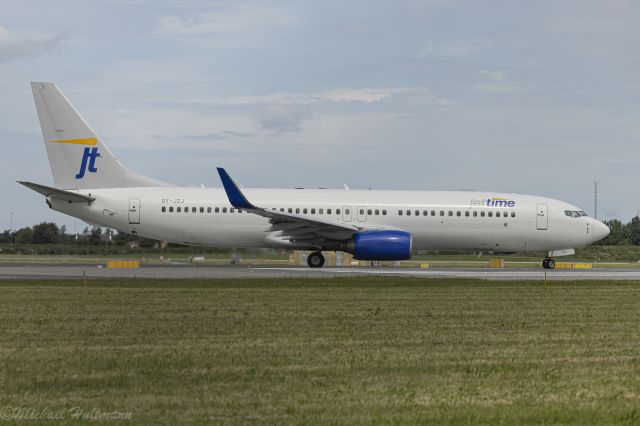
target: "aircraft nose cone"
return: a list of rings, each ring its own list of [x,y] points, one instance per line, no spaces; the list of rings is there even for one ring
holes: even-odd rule
[[[610,230],[608,226],[601,222],[596,220],[594,223],[593,227],[592,236],[593,242],[596,242],[601,240],[605,238],[610,234]]]

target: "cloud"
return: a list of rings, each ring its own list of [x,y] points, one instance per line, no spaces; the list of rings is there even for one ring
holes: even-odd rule
[[[503,80],[504,76],[505,78],[505,74],[506,73],[493,70],[480,70],[479,72],[482,74],[486,75],[490,80],[497,81]]]
[[[187,104],[195,106],[201,105],[224,106],[278,105],[305,105],[354,103],[367,104],[377,103],[391,97],[403,94],[424,94],[430,92],[428,88],[422,87],[384,87],[380,88],[336,88],[320,92],[304,93],[296,93],[288,92],[259,95],[249,95],[192,99],[188,101],[169,101],[165,99],[153,102],[159,105],[183,105]],[[437,98],[432,97],[435,103]]]
[[[170,100],[164,99],[152,100],[146,104],[152,108],[199,111],[216,110],[218,114],[223,114],[226,109],[244,117],[252,116],[255,123],[261,130],[286,132],[302,130],[302,124],[318,113],[334,113],[338,111],[345,114],[351,114],[366,110],[375,111],[374,105],[387,101],[391,103],[386,106],[390,112],[417,113],[431,107],[446,107],[452,105],[451,101],[434,95],[428,87],[397,87],[395,88],[337,88],[319,92],[303,93],[280,93],[223,97],[214,97],[184,100]]]
[[[296,16],[284,10],[278,8],[276,4],[272,4],[265,2],[238,2],[226,1],[220,3],[210,12],[183,16],[175,15],[164,16],[157,19],[155,32],[161,35],[177,37],[186,41],[193,41],[209,45],[220,45],[224,47],[233,47],[257,45],[264,42],[265,36],[271,32],[291,29],[295,27],[298,21]]]
[[[461,40],[437,44],[432,41],[424,41],[418,51],[413,55],[413,59],[423,59],[431,56],[449,58],[454,58],[463,57],[483,49],[490,44],[490,41],[485,39],[475,39],[473,40]]]
[[[6,61],[22,57],[30,57],[37,56],[57,46],[65,37],[64,33],[48,37],[42,37],[38,38],[25,33],[12,32],[0,25],[0,62]]]
[[[350,102],[373,103],[378,102],[397,93],[408,90],[405,88],[375,88],[353,89],[346,89],[336,89],[323,92],[318,96],[323,100],[333,102]]]
[[[422,46],[413,56],[414,59],[420,59],[425,57],[429,55],[434,51],[435,47],[434,43],[430,41],[426,41],[425,43],[424,41]]]
[[[260,127],[267,130],[286,131],[294,131],[301,130],[301,126],[303,121],[310,116],[309,108],[297,106],[274,105],[268,107],[258,116],[257,121]]]

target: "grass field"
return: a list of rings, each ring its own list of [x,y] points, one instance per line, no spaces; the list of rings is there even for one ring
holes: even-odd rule
[[[60,413],[62,420],[74,424],[72,406],[96,413],[130,412],[132,424],[226,423],[314,424],[399,423],[465,424],[469,423],[536,424],[639,424],[640,416],[640,284],[619,282],[552,282],[548,288],[536,283],[363,277],[322,280],[149,281],[95,281],[85,288],[78,282],[44,281],[0,281],[0,415],[8,418],[18,408]]]

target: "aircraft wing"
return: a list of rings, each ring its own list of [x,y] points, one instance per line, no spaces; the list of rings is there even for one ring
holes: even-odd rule
[[[218,172],[229,200],[233,207],[264,217],[269,218],[272,227],[266,231],[274,233],[270,236],[271,241],[284,240],[303,244],[308,243],[312,245],[321,243],[327,240],[342,241],[350,238],[362,229],[353,225],[336,222],[329,220],[298,215],[255,206],[247,199],[238,186],[223,168],[217,168]]]
[[[66,201],[71,203],[76,202],[90,203],[95,200],[95,198],[81,194],[33,183],[29,182],[19,181],[17,182],[49,198]]]

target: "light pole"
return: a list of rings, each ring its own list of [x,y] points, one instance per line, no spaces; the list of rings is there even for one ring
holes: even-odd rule
[[[111,240],[111,230],[107,228],[105,237],[105,252],[108,252],[108,245]]]
[[[10,212],[10,246],[12,251],[13,249],[13,235],[12,231],[13,225],[13,217],[14,213],[12,212]]]

